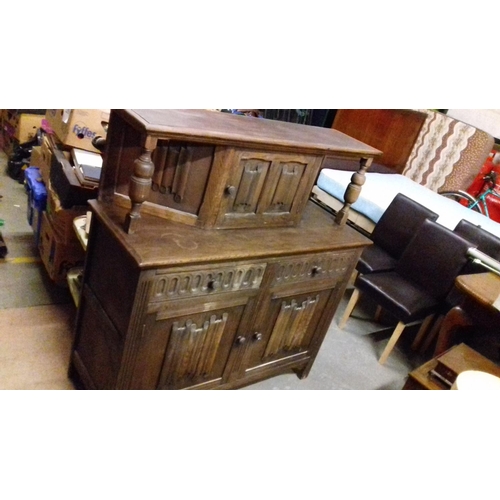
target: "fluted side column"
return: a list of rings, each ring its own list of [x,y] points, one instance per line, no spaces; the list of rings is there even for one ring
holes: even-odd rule
[[[360,161],[360,167],[358,171],[352,175],[350,184],[348,186],[344,195],[344,205],[335,218],[335,222],[340,225],[344,225],[347,221],[350,208],[358,198],[362,187],[366,179],[365,175],[367,170],[371,164],[373,160],[371,159],[362,158]]]

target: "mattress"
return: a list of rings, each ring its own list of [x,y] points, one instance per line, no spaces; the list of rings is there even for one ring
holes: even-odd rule
[[[402,193],[438,214],[437,222],[448,228],[453,230],[461,219],[465,219],[500,238],[500,224],[477,212],[472,211],[452,200],[444,197],[400,174],[384,174],[368,172],[358,200],[352,206],[354,211],[376,224],[384,212],[397,194]],[[353,172],[328,169],[323,169],[320,173],[316,187],[338,201],[343,202],[345,191],[351,179]],[[339,209],[332,206],[333,211]]]

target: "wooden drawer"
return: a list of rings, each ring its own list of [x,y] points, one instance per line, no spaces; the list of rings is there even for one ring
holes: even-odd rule
[[[266,263],[253,264],[204,268],[186,271],[180,270],[176,272],[158,270],[153,280],[149,302],[150,304],[170,300],[174,300],[201,297],[245,290],[259,290],[266,268]]]
[[[332,252],[324,254],[303,256],[299,258],[289,258],[273,264],[274,275],[272,280],[271,287],[275,287],[299,284],[315,284],[319,282],[326,285],[331,286],[345,278],[346,275],[350,270],[357,256],[351,251],[344,252]]]

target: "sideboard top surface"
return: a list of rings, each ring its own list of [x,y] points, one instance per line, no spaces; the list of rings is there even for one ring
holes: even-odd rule
[[[142,215],[142,221],[135,233],[127,234],[122,228],[126,210],[114,204],[90,200],[89,203],[95,215],[109,227],[113,234],[141,268],[166,267],[190,264],[203,264],[209,262],[279,257],[289,255],[347,249],[360,248],[371,244],[370,240],[347,225],[340,226],[335,224],[331,215],[313,203],[309,201],[299,226],[294,227],[280,228],[261,228],[233,229],[221,231],[206,231],[199,228],[170,221],[146,214]]]
[[[246,147],[275,147],[280,149],[305,153],[327,154],[332,153],[373,157],[380,155],[380,151],[337,130],[326,128],[244,116],[208,110],[197,110],[148,109],[144,110],[112,110],[144,130],[147,134],[181,140],[185,139]]]

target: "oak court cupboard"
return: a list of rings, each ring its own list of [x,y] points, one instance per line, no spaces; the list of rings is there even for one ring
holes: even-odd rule
[[[369,240],[345,224],[349,207],[355,200],[370,162],[381,152],[334,130],[201,110],[112,110],[110,119],[98,200],[91,200],[92,220],[69,372],[78,384],[89,389],[233,389],[290,371],[302,378],[308,375],[359,256]],[[360,167],[346,193],[346,204],[333,221],[332,216],[309,200],[310,192],[326,156],[360,161]]]

